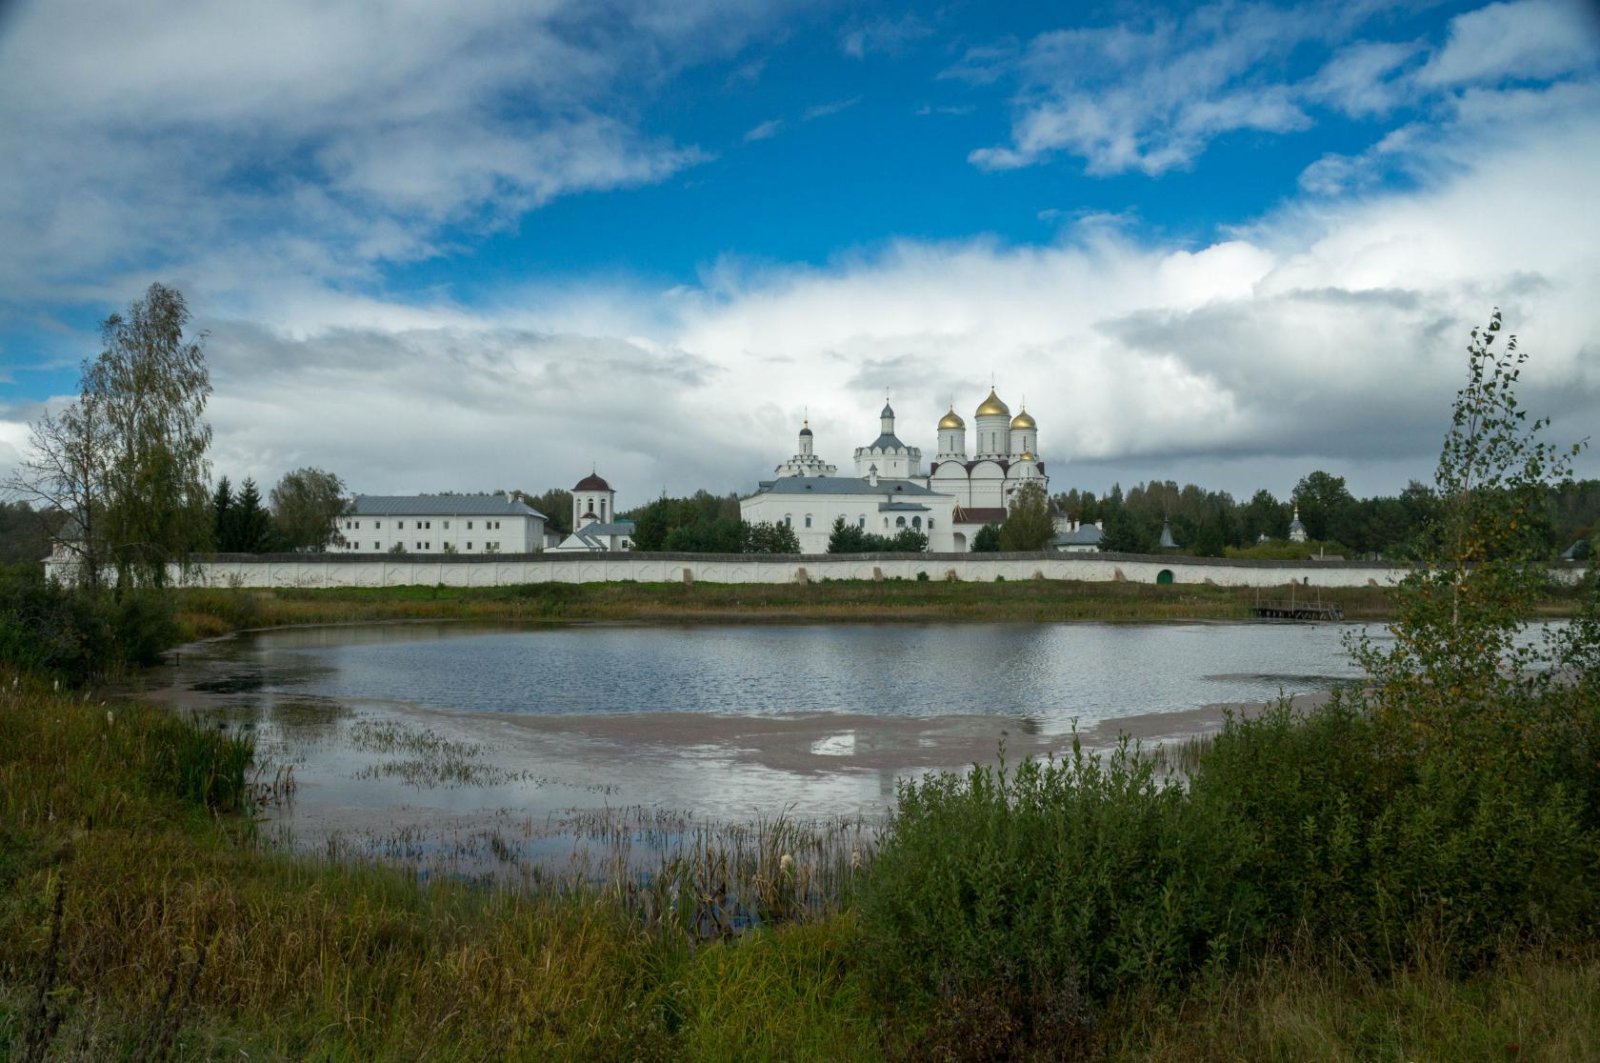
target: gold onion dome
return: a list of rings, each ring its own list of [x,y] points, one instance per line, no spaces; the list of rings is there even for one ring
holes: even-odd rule
[[[1020,456],[1020,461],[1031,462],[1036,460],[1032,452],[1024,450]]]
[[[955,429],[964,429],[965,425],[963,420],[954,410],[952,406],[948,413],[941,418],[938,424],[938,430]]]
[[[1036,424],[1033,418],[1024,409],[1012,420],[1010,428],[1015,429],[1036,429]]]
[[[988,397],[977,409],[976,416],[980,417],[991,416],[1010,416],[1010,410],[1003,401],[999,399],[993,387]]]

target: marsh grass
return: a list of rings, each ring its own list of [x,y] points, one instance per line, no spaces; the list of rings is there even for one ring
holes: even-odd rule
[[[1352,961],[1346,946],[1312,930],[1287,944],[1177,980],[1147,977],[1161,934],[1136,935],[1097,972],[1086,955],[1077,975],[1024,990],[1004,976],[956,997],[892,992],[881,982],[882,938],[865,895],[885,864],[875,823],[806,824],[783,817],[744,826],[704,825],[685,815],[633,808],[499,828],[461,843],[529,876],[428,875],[335,847],[327,857],[291,857],[265,846],[248,819],[227,811],[249,780],[218,785],[233,740],[209,724],[127,704],[105,704],[26,683],[0,688],[0,1056],[64,1058],[302,1058],[753,1059],[991,1058],[1080,1049],[1090,1057],[1178,1059],[1514,1058],[1594,1059],[1600,1011],[1600,962],[1568,933],[1570,952],[1531,950],[1511,939],[1497,957],[1460,971],[1450,937],[1413,936],[1411,957],[1389,969]],[[1124,911],[1182,899],[1139,890],[1137,866],[1115,858],[1144,844],[1202,875],[1212,863],[1203,850],[1185,854],[1136,829],[1177,814],[1169,787],[1132,774],[1116,785],[1145,796],[1083,819],[1075,830],[1098,841],[1104,897],[1131,894]],[[947,848],[968,854],[941,866],[974,870],[1010,851],[995,815],[973,807],[943,824]],[[527,867],[520,847],[544,831],[586,834],[607,856],[564,873]],[[973,911],[1027,903],[1024,877],[967,878]],[[1278,743],[1257,742],[1255,754],[1281,766],[1268,780],[1303,778],[1309,795],[1334,788]],[[1049,891],[1039,913],[1069,923],[1094,907],[1076,895]],[[427,857],[429,838],[395,838],[396,856]],[[207,770],[186,774],[170,767],[190,745]],[[1017,1039],[1019,1011],[1054,1041]],[[1348,744],[1335,732],[1314,740],[1323,753]],[[982,899],[984,881],[1000,889],[998,902]],[[1017,952],[1043,972],[1035,948]]]
[[[492,588],[419,587],[255,590],[185,589],[177,593],[178,620],[191,638],[206,638],[252,627],[440,619],[533,622],[623,621],[634,622],[868,622],[889,620],[974,622],[1232,620],[1250,619],[1255,591],[1237,588],[1032,580],[999,582],[889,581],[827,581],[785,585],[653,584],[643,583],[537,584]],[[1339,603],[1350,620],[1387,616],[1387,601],[1381,588],[1322,588],[1324,600]],[[1564,602],[1553,599],[1551,609],[1560,612]]]

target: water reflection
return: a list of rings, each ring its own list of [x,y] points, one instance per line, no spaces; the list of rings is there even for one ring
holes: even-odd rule
[[[888,807],[902,777],[992,759],[1003,742],[1011,759],[1069,749],[1075,725],[1091,744],[1110,744],[1120,728],[1152,740],[1214,727],[1220,712],[1204,707],[1321,691],[1354,674],[1340,640],[1356,626],[1200,624],[1180,625],[1025,624],[633,627],[535,627],[405,624],[295,629],[255,633],[188,649],[151,679],[157,700],[207,708],[254,730],[265,775],[293,766],[295,797],[269,813],[297,846],[372,854],[481,852],[489,861],[572,859],[578,819],[621,808],[655,809],[706,821],[738,822],[760,817],[875,817]]]

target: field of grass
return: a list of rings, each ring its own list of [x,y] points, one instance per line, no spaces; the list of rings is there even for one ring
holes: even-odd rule
[[[514,890],[442,878],[423,884],[400,868],[288,857],[263,846],[250,821],[249,742],[156,709],[57,692],[39,681],[0,676],[0,1055],[9,1058],[873,1059],[1026,1057],[1199,1059],[1512,1058],[1575,1060],[1600,1056],[1600,955],[1583,935],[1515,935],[1484,960],[1463,966],[1452,946],[1429,950],[1424,939],[1390,966],[1361,961],[1313,933],[1283,949],[1247,951],[1233,964],[1203,964],[1171,984],[1115,964],[1018,1007],[1005,959],[1013,940],[996,928],[984,957],[925,950],[913,934],[885,947],[883,908],[921,899],[952,942],[969,916],[941,906],[944,887],[885,864],[877,902],[818,910],[773,906],[751,930],[708,934],[681,920],[646,919],[616,885]],[[1110,875],[1061,914],[1110,903],[1159,934],[1167,905],[1117,861],[1142,847],[1184,867],[1185,819],[1175,793],[1119,784],[1130,798],[1062,775],[1039,784],[1069,787],[1039,802],[1001,802],[978,774],[921,794],[904,843],[914,858],[920,823],[941,832],[950,867],[1007,923],[1030,904],[1019,877],[1035,856],[1060,864],[1029,825],[1065,813],[1096,856],[1062,873]],[[1262,785],[1302,774],[1306,756],[1351,748],[1350,734],[1334,729],[1303,738],[1288,719],[1260,742],[1206,747],[1223,778],[1260,754],[1285,765]],[[1337,816],[1324,845],[1307,836],[1284,864],[1314,863],[1325,887],[1338,873],[1318,852],[1341,852]],[[881,965],[915,955],[917,975],[933,975],[932,995],[892,990]],[[1513,860],[1542,830],[1495,822]],[[947,993],[965,973],[996,959],[995,977],[954,996]],[[1130,924],[1124,963],[1154,944]],[[764,864],[781,897],[787,869]],[[1051,889],[1051,877],[1037,874],[1029,889]],[[1434,835],[1455,829],[1435,816]]]
[[[599,621],[661,623],[950,621],[973,622],[1247,620],[1257,592],[1248,589],[1057,581],[1014,581],[983,584],[889,580],[763,585],[597,583],[593,584],[537,584],[498,588],[404,587],[375,589],[279,590],[184,590],[177,594],[178,620],[192,637],[208,637],[249,627],[435,619],[463,619],[562,622]],[[1379,588],[1324,589],[1321,600],[1340,603],[1349,619],[1381,618],[1388,608]]]

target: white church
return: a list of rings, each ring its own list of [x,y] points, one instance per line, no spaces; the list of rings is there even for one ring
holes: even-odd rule
[[[972,453],[968,454],[966,422],[952,408],[937,423],[937,453],[924,473],[921,449],[904,443],[895,433],[895,413],[887,401],[880,415],[880,433],[874,441],[855,450],[855,476],[843,476],[814,452],[814,435],[807,422],[800,430],[797,453],[776,467],[774,479],[760,482],[756,491],[740,500],[742,519],[749,523],[782,523],[794,530],[802,553],[825,553],[834,522],[839,518],[875,534],[892,536],[905,527],[927,534],[932,552],[966,552],[982,526],[1004,521],[1012,497],[1025,483],[1037,483],[1048,493],[1048,478],[1037,456],[1037,424],[1024,408],[1014,416],[993,389],[975,411]]]

